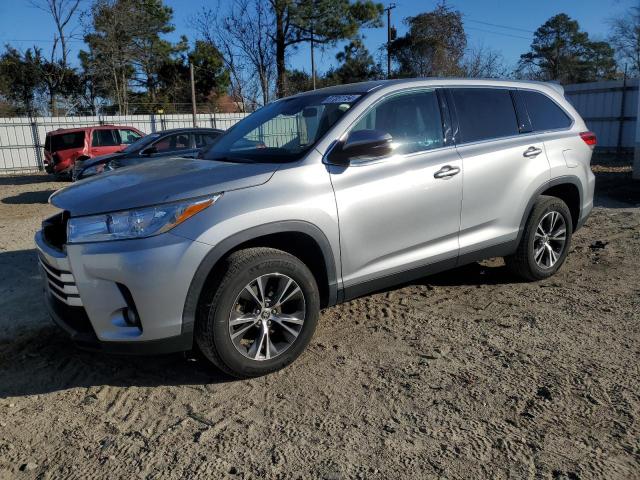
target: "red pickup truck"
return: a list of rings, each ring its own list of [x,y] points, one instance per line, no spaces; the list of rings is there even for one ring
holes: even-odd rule
[[[144,133],[135,128],[127,126],[104,125],[98,126],[56,130],[47,133],[44,147],[45,155],[45,171],[57,175],[63,175],[72,173],[75,160],[86,160],[98,156],[117,152],[142,137]]]

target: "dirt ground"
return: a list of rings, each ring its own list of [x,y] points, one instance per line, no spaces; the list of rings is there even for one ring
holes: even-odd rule
[[[60,185],[41,175],[0,178],[0,478],[257,478],[392,479],[401,478],[640,479],[640,184],[631,182],[628,168],[595,168],[598,175],[597,208],[585,227],[576,235],[568,261],[555,277],[538,283],[521,283],[506,272],[500,259],[476,264],[400,288],[365,297],[324,311],[316,334],[307,352],[285,371],[250,381],[231,380],[199,361],[180,355],[134,358],[90,354],[77,350],[46,316],[32,238],[41,220],[53,211],[45,200]]]

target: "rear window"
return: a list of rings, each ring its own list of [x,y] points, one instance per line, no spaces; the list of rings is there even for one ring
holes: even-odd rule
[[[45,149],[49,150],[51,153],[62,150],[82,148],[84,147],[85,131],[74,132],[47,136],[45,143]]]
[[[540,131],[567,128],[571,125],[571,118],[553,101],[545,95],[538,92],[523,90],[519,92],[525,102],[531,123],[534,131]]]
[[[117,134],[116,130],[111,130],[106,129],[102,130],[94,130],[92,138],[92,147],[117,146],[120,144]]]
[[[460,128],[461,142],[465,143],[518,135],[519,131],[516,115],[510,93],[507,89],[462,88],[451,90],[454,101]]]

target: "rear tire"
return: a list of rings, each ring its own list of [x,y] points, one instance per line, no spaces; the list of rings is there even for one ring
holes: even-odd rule
[[[223,372],[239,378],[257,377],[274,372],[292,363],[304,350],[313,336],[319,316],[320,299],[317,285],[314,276],[303,262],[286,252],[270,248],[252,248],[234,252],[225,261],[218,282],[202,296],[199,315],[195,328],[195,340],[203,355]]]
[[[566,204],[558,198],[547,196],[540,196],[533,208],[525,226],[519,245],[515,254],[505,258],[505,262],[511,271],[525,280],[534,281],[547,278],[555,274],[565,261],[569,249],[573,231],[571,214]]]

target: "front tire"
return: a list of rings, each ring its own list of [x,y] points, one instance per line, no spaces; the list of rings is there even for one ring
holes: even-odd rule
[[[314,276],[303,262],[286,252],[270,248],[251,248],[232,253],[224,262],[219,283],[203,295],[199,317],[196,323],[195,336],[196,343],[206,358],[224,372],[239,378],[255,377],[274,372],[292,363],[305,349],[313,335],[318,321],[320,303],[318,289]]]
[[[505,258],[506,263],[513,273],[527,280],[532,281],[548,278],[557,272],[564,262],[568,253],[573,231],[571,214],[566,204],[559,198],[547,196],[541,196],[536,203],[528,219],[516,253],[509,257]]]

